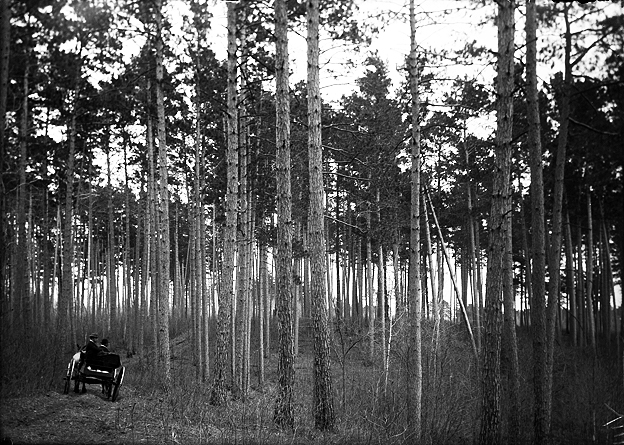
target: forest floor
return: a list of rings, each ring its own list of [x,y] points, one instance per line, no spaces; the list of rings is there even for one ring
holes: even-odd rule
[[[158,410],[152,409],[160,402],[154,397],[139,393],[132,383],[132,379],[126,379],[121,387],[118,400],[113,403],[103,394],[99,385],[86,385],[87,393],[73,393],[73,381],[68,394],[62,394],[62,382],[59,382],[58,388],[41,395],[28,395],[2,399],[1,406],[2,443],[47,444],[116,444],[139,443],[162,443],[161,421],[158,417]],[[129,371],[136,365],[135,359],[125,359],[123,363]]]
[[[334,346],[333,366],[336,413],[339,419],[336,431],[324,434],[314,428],[312,407],[313,357],[310,334],[300,337],[300,353],[297,357],[293,401],[295,428],[291,431],[279,430],[273,423],[273,411],[277,393],[277,355],[274,351],[267,357],[265,383],[259,387],[256,360],[251,365],[251,389],[245,400],[229,400],[226,405],[217,407],[209,404],[210,382],[200,383],[190,357],[188,336],[183,334],[172,338],[172,386],[167,396],[157,381],[158,372],[146,357],[126,357],[125,351],[119,351],[126,372],[117,402],[112,402],[102,393],[99,384],[88,385],[86,394],[73,393],[73,384],[68,395],[63,393],[65,364],[72,357],[28,357],[29,348],[22,348],[22,363],[10,352],[3,350],[0,401],[0,444],[119,444],[296,445],[403,444],[412,442],[404,432],[405,385],[398,360],[390,370],[387,395],[376,392],[384,376],[378,363],[368,360],[367,344],[358,337],[348,338],[343,348]],[[553,395],[553,444],[613,443],[613,432],[604,426],[615,417],[612,409],[622,412],[624,408],[617,364],[606,352],[597,356],[586,350],[568,347],[564,341],[557,351]],[[478,423],[479,388],[467,341],[455,338],[450,328],[440,346],[437,375],[426,371],[423,386],[423,422],[427,437],[426,443],[454,444],[473,443]],[[520,330],[521,398],[521,443],[531,443],[532,418],[531,350],[527,335]],[[505,391],[502,401],[504,419],[509,408]],[[426,351],[424,363],[429,366],[432,355]],[[407,352],[396,348],[397,358]]]
[[[183,335],[172,340],[172,375],[175,382],[168,398],[153,380],[157,373],[137,356],[126,358],[125,351],[118,351],[127,370],[117,399],[114,403],[103,394],[99,384],[86,385],[87,393],[73,393],[73,383],[68,394],[63,394],[64,381],[62,374],[66,365],[57,366],[52,389],[47,391],[30,391],[23,389],[20,393],[0,398],[0,444],[185,444],[294,444],[318,440],[325,443],[318,433],[308,429],[285,433],[274,426],[272,420],[272,408],[276,394],[276,358],[274,353],[267,361],[267,381],[261,389],[254,385],[245,401],[229,401],[225,407],[215,407],[208,404],[210,383],[199,384],[194,377],[195,371],[187,354],[188,336]],[[299,356],[297,365],[298,381],[307,384],[311,377],[311,353]],[[300,419],[309,417],[307,396],[294,399],[295,415]]]
[[[147,411],[137,413],[136,408],[141,402],[134,389],[127,384],[122,387],[124,396],[115,403],[108,401],[96,385],[89,385],[87,394],[76,394],[72,391],[66,396],[60,391],[50,391],[44,395],[9,398],[2,401],[2,411],[1,418],[3,443],[50,444],[112,444],[157,442],[159,431],[152,426],[158,421]],[[137,419],[132,419],[134,413]]]

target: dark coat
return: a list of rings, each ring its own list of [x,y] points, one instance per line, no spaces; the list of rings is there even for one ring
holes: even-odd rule
[[[84,348],[86,357],[89,358],[97,356],[100,353],[101,349],[93,340],[89,340],[89,341]]]

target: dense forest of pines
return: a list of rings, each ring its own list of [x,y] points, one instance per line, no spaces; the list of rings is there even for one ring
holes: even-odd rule
[[[126,375],[134,398],[157,391],[166,443],[174,442],[182,418],[197,426],[234,412],[243,413],[220,430],[243,428],[258,443],[316,442],[323,443],[622,443],[624,404],[624,316],[621,283],[624,261],[624,2],[456,2],[454,8],[480,10],[488,23],[479,24],[498,38],[495,52],[468,42],[460,52],[433,49],[419,44],[420,28],[453,12],[437,10],[434,2],[406,2],[404,13],[393,18],[410,24],[410,51],[401,67],[389,67],[382,53],[370,52],[353,91],[332,102],[322,99],[323,46],[330,40],[365,53],[375,31],[358,12],[358,0],[252,1],[185,1],[0,0],[0,194],[1,401],[60,389],[66,361],[91,331],[101,333],[134,366]],[[290,82],[289,37],[295,32],[307,38],[307,80],[296,84]],[[210,41],[215,8],[227,9],[227,42]],[[167,12],[179,6],[189,10],[178,31]],[[443,77],[441,66],[467,67],[461,77]],[[473,65],[492,66],[492,79],[470,74]],[[394,91],[389,69],[400,69],[404,80]],[[216,58],[215,44],[227,45],[227,59]],[[474,126],[485,119],[493,123],[494,131]],[[129,47],[141,48],[130,58]]]

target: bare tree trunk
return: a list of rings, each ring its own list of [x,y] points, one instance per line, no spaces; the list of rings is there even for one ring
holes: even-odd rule
[[[234,398],[246,398],[244,387],[246,365],[245,360],[245,340],[247,336],[247,313],[249,306],[249,294],[248,283],[249,267],[248,244],[250,243],[248,221],[249,204],[247,198],[247,141],[246,134],[247,128],[246,118],[242,117],[239,121],[241,135],[239,139],[239,170],[240,174],[239,189],[239,225],[242,233],[238,240],[238,258],[237,277],[239,285],[237,289],[238,302],[236,306],[236,363],[235,370],[236,376],[232,390]],[[245,114],[244,107],[240,113]],[[240,102],[244,101],[244,95]]]
[[[264,354],[265,358],[269,358],[271,340],[270,333],[272,315],[271,300],[269,290],[268,255],[268,247],[264,245],[264,250],[262,253],[264,265],[264,285],[262,291],[264,295],[264,310],[265,308],[264,317]]]
[[[570,331],[573,346],[578,346],[578,341],[577,339],[579,330],[577,307],[576,301],[575,282],[574,274],[575,270],[574,265],[574,254],[570,224],[569,214],[566,210],[564,227],[565,237],[566,261],[566,282],[568,297],[568,305],[570,321]]]
[[[197,372],[197,376],[201,379],[204,371],[203,336],[203,327],[205,323],[202,311],[205,294],[203,284],[204,284],[202,258],[202,247],[201,240],[204,231],[202,226],[203,214],[200,183],[201,173],[200,167],[202,162],[203,151],[202,150],[201,135],[199,91],[199,80],[197,80],[196,87],[196,127],[195,131],[196,135],[196,147],[194,196],[195,200],[195,236],[193,237],[195,254],[195,291],[196,289],[195,308],[196,314],[195,318],[197,346],[198,363]]]
[[[5,172],[5,159],[6,147],[5,143],[6,115],[8,86],[9,70],[10,36],[11,24],[10,26],[11,15],[10,0],[0,0],[0,171]],[[7,231],[8,225],[6,217],[5,188],[4,179],[2,174],[0,174],[0,288],[1,308],[3,315],[9,312],[7,305],[9,303],[7,298],[5,274],[6,268],[8,247],[7,246]],[[0,338],[0,346],[2,341]]]
[[[30,299],[30,290],[27,265],[28,255],[26,225],[26,173],[27,151],[29,132],[29,121],[28,117],[29,103],[29,81],[30,69],[27,61],[22,86],[23,86],[19,125],[19,177],[17,211],[17,234],[16,244],[15,281],[13,287],[15,301],[20,305],[19,316],[18,330],[23,336],[30,338],[32,334],[30,327],[31,308]],[[0,133],[0,138],[5,138],[4,133]]]
[[[580,224],[577,229],[577,282],[576,286],[577,296],[578,315],[580,328],[579,341],[579,346],[585,346],[587,342],[587,335],[586,316],[587,310],[585,302],[585,293],[584,274],[582,250],[582,232]]]
[[[411,100],[411,118],[412,122],[410,140],[411,162],[411,199],[410,224],[409,295],[407,304],[412,334],[410,342],[414,352],[414,386],[413,391],[414,405],[408,414],[408,427],[412,433],[413,440],[418,443],[421,439],[422,429],[422,386],[423,372],[422,365],[421,324],[422,310],[421,306],[420,251],[420,191],[421,159],[420,104],[419,89],[420,75],[417,57],[416,34],[416,24],[414,0],[410,0],[409,8],[410,24],[410,35],[409,76]],[[411,400],[412,390],[409,384],[411,378],[408,377],[408,387],[409,397]]]
[[[469,241],[469,263],[473,302],[474,314],[476,329],[476,343],[477,349],[481,348],[480,340],[481,322],[478,292],[477,277],[476,253],[475,238],[475,219],[473,213],[473,200],[474,192],[470,177],[468,178],[467,191],[468,223]],[[470,168],[470,160],[464,134],[463,145],[465,156],[466,166],[469,171]]]
[[[307,84],[308,100],[308,142],[310,205],[308,222],[311,251],[311,287],[312,313],[314,332],[314,391],[313,403],[316,428],[323,431],[333,429],[335,424],[333,384],[331,374],[328,317],[326,302],[325,274],[327,270],[324,227],[324,214],[323,197],[324,191],[322,171],[321,106],[319,67],[319,0],[308,0],[306,4],[308,25],[307,30],[308,80]]]
[[[110,332],[116,332],[117,309],[116,279],[115,240],[115,222],[113,218],[113,214],[111,174],[110,157],[109,134],[107,130],[104,141],[104,150],[106,151],[107,167],[107,208],[108,228],[107,251],[108,249],[107,266],[107,291],[110,311],[109,312],[108,325],[107,330]]]
[[[496,147],[491,210],[489,222],[489,237],[486,291],[485,324],[482,377],[482,412],[479,442],[483,444],[501,444],[500,413],[501,384],[500,365],[501,327],[501,309],[503,286],[503,267],[509,229],[505,216],[511,211],[510,175],[513,110],[512,98],[514,82],[514,20],[515,0],[503,0],[498,3],[498,51],[497,74],[497,120]]]
[[[126,131],[123,131],[124,163],[124,175],[125,185],[124,196],[125,200],[124,204],[126,213],[124,219],[125,230],[124,251],[124,271],[125,293],[125,300],[126,302],[124,314],[125,326],[126,333],[125,337],[130,353],[135,349],[134,340],[134,323],[129,323],[132,290],[130,250],[130,216],[131,212],[130,207],[130,194],[128,172],[128,160],[127,156],[128,146],[128,137]]]
[[[154,353],[152,363],[156,366],[158,362],[158,353],[157,318],[158,295],[159,287],[157,266],[160,255],[157,248],[157,238],[156,234],[157,220],[157,216],[155,210],[155,201],[156,197],[155,186],[155,171],[154,152],[153,129],[153,118],[150,112],[150,101],[149,99],[147,107],[148,111],[147,117],[146,140],[149,170],[146,212],[147,216],[146,235],[146,249],[149,251],[146,259],[146,285],[149,285],[149,317],[145,314],[149,321],[149,326],[151,331],[152,345],[151,349]],[[151,94],[151,83],[148,77],[147,86],[148,94]]]
[[[507,435],[508,444],[512,445],[519,442],[520,422],[519,416],[520,410],[520,377],[517,338],[516,334],[515,305],[515,294],[513,280],[513,261],[512,238],[512,221],[511,212],[506,215],[506,223],[508,226],[508,231],[506,241],[506,248],[503,261],[503,271],[504,279],[503,286],[505,346],[510,364],[509,371],[509,425]]]
[[[534,436],[536,443],[544,443],[548,433],[546,383],[547,378],[545,292],[545,270],[546,266],[545,251],[545,222],[542,155],[536,69],[536,35],[535,0],[528,0],[527,5],[526,36],[527,52],[526,60],[527,68],[527,100],[529,127],[528,139],[530,154],[531,182],[532,247],[531,282],[531,328],[533,340],[533,379],[535,403],[534,408]]]
[[[258,247],[258,329],[259,333],[258,337],[259,341],[258,356],[258,385],[262,388],[265,382],[265,337],[265,331],[268,327],[265,323],[265,316],[266,282],[267,278],[266,273],[266,246],[259,242]]]
[[[68,327],[71,321],[71,310],[73,299],[73,265],[74,261],[73,230],[73,189],[77,125],[76,121],[78,97],[80,93],[79,83],[81,78],[81,51],[78,56],[79,62],[75,75],[75,85],[71,97],[71,111],[68,132],[68,144],[69,148],[66,173],[65,213],[64,218],[62,254],[62,286],[59,293],[58,304],[57,333],[60,337],[56,343],[61,351],[70,350],[74,347]]]
[[[587,192],[587,212],[588,224],[587,247],[586,286],[586,291],[588,314],[588,333],[590,345],[595,353],[596,343],[596,333],[595,318],[593,296],[593,270],[594,266],[593,261],[594,252],[593,241],[593,231],[591,199],[591,193]]]
[[[228,74],[227,83],[227,153],[226,158],[227,168],[226,221],[223,245],[223,269],[220,288],[215,361],[213,376],[213,385],[210,402],[214,405],[223,405],[226,401],[226,388],[225,381],[227,372],[228,340],[230,333],[232,303],[234,299],[233,279],[236,238],[237,205],[238,165],[238,121],[236,100],[237,96],[237,60],[236,25],[237,17],[236,6],[230,1],[227,5],[228,53],[227,70]]]
[[[277,217],[276,275],[277,293],[276,300],[278,323],[279,352],[278,357],[278,392],[274,412],[274,422],[279,426],[291,429],[294,427],[293,398],[293,389],[295,373],[294,364],[292,306],[292,248],[293,226],[291,211],[292,202],[291,189],[290,141],[289,69],[287,28],[288,22],[286,0],[275,0],[276,72],[276,167]]]
[[[161,373],[167,389],[171,382],[171,373],[169,331],[169,308],[170,260],[169,215],[169,205],[167,157],[166,129],[163,90],[163,49],[162,26],[162,0],[156,0],[156,91],[158,122],[160,182],[160,196],[158,202],[160,216],[159,227],[160,249],[162,253],[160,260],[160,283],[158,309],[159,353],[161,360]]]
[[[366,216],[366,225],[367,229],[365,237],[366,241],[366,293],[368,304],[368,329],[369,351],[369,359],[372,363],[374,356],[375,333],[374,322],[375,318],[374,307],[373,280],[372,248],[371,237],[371,209],[369,204],[368,206]]]
[[[547,408],[547,434],[550,430],[552,406],[553,375],[556,317],[559,305],[561,249],[562,229],[562,210],[565,166],[570,108],[570,87],[572,80],[570,56],[572,43],[568,13],[569,4],[564,4],[563,11],[565,26],[564,76],[561,94],[559,125],[559,131],[557,141],[557,151],[555,159],[555,169],[551,244],[549,252],[548,265],[549,274],[548,303],[546,318],[547,327],[546,336],[547,343],[546,372],[546,384],[545,388]]]

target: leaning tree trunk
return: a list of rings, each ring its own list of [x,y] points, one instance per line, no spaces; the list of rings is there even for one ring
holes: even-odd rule
[[[511,146],[513,115],[513,105],[512,98],[514,82],[514,22],[515,0],[503,0],[498,3],[498,52],[497,75],[497,120],[496,147],[491,210],[489,222],[489,237],[486,290],[485,325],[482,376],[482,402],[481,425],[479,442],[483,444],[501,444],[500,415],[500,396],[501,386],[500,363],[501,333],[501,314],[503,269],[509,226],[506,221],[506,216],[511,210],[510,180]]]
[[[233,279],[236,236],[237,207],[238,163],[238,120],[236,102],[237,95],[236,18],[236,6],[230,1],[227,6],[228,49],[227,74],[227,152],[226,156],[227,170],[226,213],[226,222],[223,245],[223,260],[221,282],[219,296],[219,307],[217,327],[216,350],[213,370],[213,386],[211,394],[211,404],[216,405],[223,405],[226,400],[226,380],[228,356],[228,339],[230,334],[231,310],[234,297]]]
[[[292,246],[293,226],[291,212],[292,200],[291,189],[290,142],[290,117],[288,71],[287,9],[285,0],[275,0],[275,9],[276,59],[275,63],[276,75],[276,171],[277,217],[276,276],[277,291],[276,302],[278,321],[278,392],[274,412],[274,421],[279,427],[294,428],[293,397],[293,389],[295,373],[294,364],[292,305]]]
[[[315,425],[319,430],[332,430],[335,423],[335,418],[330,360],[328,317],[326,303],[325,275],[326,271],[323,193],[321,129],[321,104],[319,70],[319,0],[307,0],[308,31],[307,37],[308,53],[308,141],[310,204],[308,225],[311,257],[311,293],[314,334],[314,394],[313,401]]]

